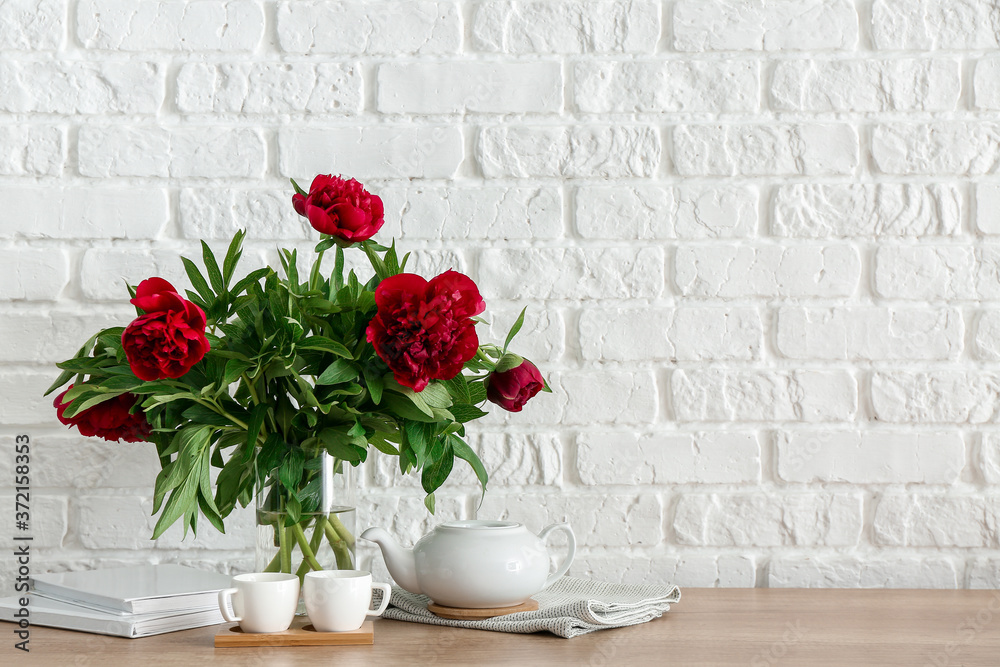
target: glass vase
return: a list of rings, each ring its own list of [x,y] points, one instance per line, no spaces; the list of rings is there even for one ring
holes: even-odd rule
[[[255,571],[295,573],[302,579],[307,571],[326,569],[355,569],[356,504],[353,467],[324,452],[305,464],[294,495],[281,483],[279,469],[275,468],[258,480],[256,499],[256,530]]]

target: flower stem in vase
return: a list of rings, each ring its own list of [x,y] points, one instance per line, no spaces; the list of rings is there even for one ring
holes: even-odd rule
[[[316,518],[312,538],[310,539],[309,546],[314,556],[321,545],[324,536],[323,523],[325,519],[321,516]],[[304,579],[306,573],[313,569],[307,560],[303,560],[297,569],[296,574],[300,579]]]
[[[314,552],[307,540],[301,524],[295,522],[291,528],[295,539],[303,555],[303,562],[307,563],[312,570],[318,571],[323,569],[315,557]]]
[[[334,528],[332,522],[336,518],[331,516],[325,527],[326,536],[335,554],[338,569],[343,570],[353,569],[353,564],[348,544],[338,533]],[[350,534],[345,528],[345,533]],[[340,523],[338,519],[337,523]]]
[[[287,573],[291,573],[291,545],[288,540],[287,529],[284,525],[284,520],[279,520],[276,529],[278,534],[280,566],[280,572]]]
[[[330,514],[327,518],[331,527],[339,537],[339,539],[343,540],[348,548],[354,545],[355,541],[354,537],[340,519],[334,514]]]

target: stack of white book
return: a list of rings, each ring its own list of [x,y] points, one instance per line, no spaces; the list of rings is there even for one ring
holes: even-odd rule
[[[172,564],[164,564],[123,568],[44,574],[31,577],[32,591],[28,598],[29,622],[34,625],[134,638],[223,623],[217,600],[218,592],[231,586],[230,576]],[[21,609],[22,595],[0,599],[0,620],[17,622],[14,613]]]

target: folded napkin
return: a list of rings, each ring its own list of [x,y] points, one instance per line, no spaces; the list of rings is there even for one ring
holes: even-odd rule
[[[519,612],[483,620],[455,620],[438,617],[426,609],[431,599],[393,586],[390,604],[382,616],[388,619],[511,633],[530,633],[547,631],[562,637],[569,638],[602,629],[628,626],[646,622],[659,617],[680,599],[680,589],[675,586],[639,585],[620,585],[563,576],[547,589],[533,596],[540,606],[536,611]]]

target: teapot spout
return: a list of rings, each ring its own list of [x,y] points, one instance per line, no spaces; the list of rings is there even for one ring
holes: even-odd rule
[[[380,548],[388,571],[397,584],[409,592],[418,594],[422,593],[416,574],[416,568],[415,557],[412,549],[408,549],[401,547],[385,529],[374,527],[366,530],[360,537],[377,544]]]

